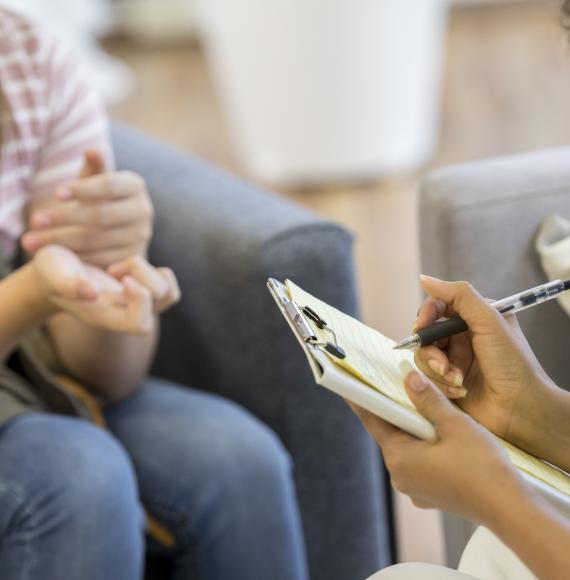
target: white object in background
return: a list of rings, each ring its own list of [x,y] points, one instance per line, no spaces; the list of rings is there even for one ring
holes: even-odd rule
[[[196,0],[116,0],[115,12],[119,28],[130,36],[147,43],[164,43],[196,39],[198,23]]]
[[[285,183],[317,182],[323,180],[366,178],[415,170],[429,159],[437,148],[441,60],[446,30],[447,0],[273,0],[204,0],[202,7],[203,30],[208,52],[234,132],[238,152],[251,173],[263,180]]]
[[[13,10],[40,24],[47,31],[62,37],[70,48],[76,50],[78,59],[86,67],[93,86],[107,103],[111,104],[126,98],[133,88],[134,78],[129,68],[122,62],[112,57],[99,46],[96,38],[112,30],[113,22],[110,0],[0,0],[0,6]]]
[[[553,280],[560,279],[565,280],[570,279],[570,221],[564,217],[559,215],[552,215],[544,220],[539,229],[535,242],[535,248],[540,257],[542,267],[549,280]],[[570,317],[570,291],[557,298],[559,304]]]

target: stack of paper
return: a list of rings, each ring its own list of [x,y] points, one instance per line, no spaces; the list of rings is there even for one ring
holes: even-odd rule
[[[301,307],[308,306],[321,316],[334,331],[339,345],[346,351],[346,358],[342,360],[327,353],[330,359],[371,387],[376,389],[393,400],[418,413],[404,390],[404,378],[415,367],[413,354],[409,351],[393,350],[395,342],[373,329],[307,293],[290,281],[286,282],[291,299]],[[570,475],[531,455],[497,437],[515,466],[560,491],[570,496]],[[312,325],[314,331],[320,340],[334,342],[331,333]]]

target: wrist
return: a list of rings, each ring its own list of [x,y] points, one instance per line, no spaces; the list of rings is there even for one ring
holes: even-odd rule
[[[533,423],[534,432],[527,436],[527,448],[529,452],[565,470],[570,472],[570,458],[567,451],[570,447],[570,430],[568,420],[570,416],[570,394],[551,382],[549,388],[543,394],[540,409],[540,414]]]
[[[561,390],[551,381],[549,377],[538,377],[524,388],[524,394],[520,397],[515,410],[512,415],[505,439],[514,445],[536,456],[543,457],[544,444],[547,443],[545,434],[552,431],[558,432],[567,425],[567,416],[562,418],[563,425],[559,426],[554,418],[559,414],[555,412],[559,404],[557,393]]]
[[[18,272],[21,274],[24,282],[22,286],[23,292],[22,298],[28,309],[39,320],[43,322],[59,311],[59,309],[50,298],[40,277],[33,261],[26,263]]]
[[[32,264],[29,263],[2,279],[0,286],[0,318],[2,322],[0,336],[0,359],[12,351],[31,330],[44,323],[53,312],[53,308],[45,298],[39,287]]]
[[[520,475],[511,467],[513,474],[506,480],[493,477],[492,491],[482,504],[485,508],[482,513],[481,524],[488,528],[499,537],[504,537],[515,517],[525,516],[537,509],[536,504],[541,501],[537,493],[527,485]]]
[[[496,506],[496,514],[486,525],[507,547],[511,549],[530,570],[539,578],[566,578],[568,567],[568,543],[570,539],[570,527],[565,517],[546,502],[540,495],[521,480],[523,487],[520,491]]]

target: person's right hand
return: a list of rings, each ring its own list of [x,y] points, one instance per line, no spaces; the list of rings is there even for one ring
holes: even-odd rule
[[[103,153],[94,150],[85,151],[85,162],[77,181],[60,186],[51,199],[38,198],[30,206],[29,230],[22,237],[22,247],[30,257],[44,247],[55,244],[70,249],[85,263],[104,269],[116,262],[124,260],[134,255],[146,256],[152,235],[154,210],[144,180],[133,172],[106,172]]]
[[[124,276],[120,282],[100,269],[83,263],[74,253],[64,247],[51,245],[43,248],[36,253],[32,261],[38,284],[48,302],[53,306],[54,312],[62,311],[70,314],[90,325],[112,331],[133,334],[144,334],[152,331],[154,314],[151,292],[132,276]]]
[[[548,391],[556,388],[536,359],[519,326],[515,316],[502,316],[466,282],[446,282],[422,275],[421,284],[428,297],[419,310],[415,326],[419,329],[428,326],[441,317],[449,317],[459,314],[468,324],[470,330],[428,346],[417,349],[415,357],[417,366],[450,398],[456,399],[459,406],[480,423],[500,437],[527,449],[529,442],[536,438],[533,433],[550,397]]]

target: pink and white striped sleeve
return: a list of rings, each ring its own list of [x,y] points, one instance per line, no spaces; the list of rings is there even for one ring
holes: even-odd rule
[[[46,133],[40,150],[34,175],[31,183],[30,192],[33,197],[51,194],[58,186],[77,179],[83,163],[83,153],[89,149],[100,150],[105,156],[109,171],[113,168],[113,157],[107,117],[102,104],[86,77],[85,72],[60,43],[53,41],[45,41],[43,57],[37,66],[43,67],[43,75],[46,80],[47,92],[48,121],[46,125]]]

